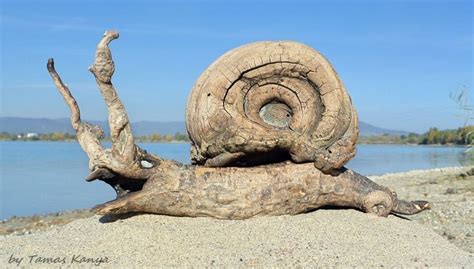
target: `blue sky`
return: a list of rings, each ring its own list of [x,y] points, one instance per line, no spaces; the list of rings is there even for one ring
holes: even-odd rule
[[[455,103],[449,99],[449,93],[465,85],[472,92],[473,64],[472,1],[231,1],[35,1],[3,0],[1,4],[1,116],[62,118],[69,116],[67,108],[53,86],[45,67],[48,57],[55,57],[57,70],[70,87],[80,106],[85,119],[106,119],[106,110],[93,78],[86,68],[92,63],[96,44],[105,30],[111,28],[119,30],[121,37],[112,46],[116,67],[114,83],[133,121],[145,120],[168,121],[184,120],[184,112],[188,94],[197,78],[213,60],[228,50],[246,43],[261,40],[295,40],[313,46],[330,60],[346,85],[358,112],[361,120],[381,127],[422,132],[433,126],[441,128],[457,128],[465,122]]]

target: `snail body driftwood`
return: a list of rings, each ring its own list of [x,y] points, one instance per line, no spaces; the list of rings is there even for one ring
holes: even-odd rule
[[[358,135],[358,123],[357,116],[345,87],[330,64],[320,53],[301,43],[287,42],[256,42],[233,49],[219,58],[200,76],[191,92],[187,106],[186,125],[192,144],[191,158],[193,163],[211,166],[223,166],[236,163],[246,165],[254,161],[252,156],[258,156],[260,160],[265,156],[279,155],[284,157],[288,155],[293,162],[299,163],[311,161],[321,170],[326,171],[340,168],[355,155],[355,145]]]
[[[117,199],[95,207],[97,214],[118,214],[132,212],[142,212],[192,217],[206,216],[225,219],[243,219],[258,215],[274,215],[303,213],[327,205],[351,207],[386,217],[389,213],[414,214],[429,208],[429,203],[424,201],[409,202],[398,199],[395,192],[341,166],[354,154],[354,145],[358,134],[357,117],[346,91],[330,65],[322,56],[305,46],[295,43],[256,43],[228,53],[209,68],[197,82],[189,100],[187,111],[187,127],[193,143],[192,159],[194,163],[206,165],[184,165],[174,161],[165,160],[143,150],[135,144],[127,114],[111,82],[115,67],[108,44],[119,36],[117,32],[107,31],[97,48],[95,62],[90,68],[95,77],[108,109],[112,148],[107,150],[99,143],[104,133],[100,128],[82,121],[77,103],[55,70],[53,59],[48,60],[48,70],[60,92],[71,110],[71,122],[81,146],[88,155],[91,174],[85,179],[89,181],[99,179],[111,185],[117,193]],[[227,72],[236,72],[233,77],[221,69],[223,64],[230,66],[241,57],[248,60],[255,48],[259,54],[267,53],[263,47],[269,50],[269,60],[256,63],[244,61]],[[223,72],[222,76],[227,78],[227,82],[212,82],[217,72]],[[269,134],[260,140],[255,134]],[[239,68],[251,68],[240,74]],[[231,99],[239,95],[244,95],[242,99]],[[275,154],[279,163],[271,158]],[[239,90],[232,89],[241,83]],[[277,155],[290,157],[281,159]],[[337,86],[328,89],[326,85]]]

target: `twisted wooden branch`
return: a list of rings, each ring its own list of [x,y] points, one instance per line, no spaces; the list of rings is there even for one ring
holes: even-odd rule
[[[47,68],[52,78],[54,83],[59,91],[62,95],[66,103],[69,107],[71,111],[71,124],[74,130],[78,130],[81,121],[80,116],[80,110],[78,105],[76,101],[72,95],[69,89],[62,81],[59,75],[56,71],[54,67],[54,60],[50,57],[47,64]]]
[[[134,162],[136,157],[134,140],[129,120],[123,104],[118,97],[111,80],[115,70],[115,66],[113,61],[111,52],[108,46],[111,41],[118,38],[119,34],[114,31],[107,31],[100,42],[97,47],[95,61],[89,69],[90,72],[94,74],[99,88],[107,106],[109,116],[108,120],[109,122],[112,144],[112,151],[115,157],[121,157],[121,162]]]
[[[144,180],[150,176],[150,171],[147,169],[153,166],[160,161],[159,157],[146,153],[137,146],[135,144],[128,117],[123,104],[117,95],[111,81],[115,68],[111,53],[108,44],[119,36],[117,32],[113,31],[106,31],[102,39],[97,47],[95,61],[89,69],[95,76],[98,86],[103,96],[109,112],[109,125],[111,134],[112,146],[111,150],[103,148],[100,142],[104,132],[99,126],[89,124],[80,120],[80,114],[78,105],[67,87],[60,78],[54,67],[54,59],[48,59],[48,70],[56,86],[71,110],[71,120],[73,127],[76,131],[78,141],[90,159],[89,167],[92,172],[86,179],[89,181],[100,178],[113,178],[119,175],[131,179]]]

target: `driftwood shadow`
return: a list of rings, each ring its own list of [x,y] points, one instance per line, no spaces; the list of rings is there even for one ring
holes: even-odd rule
[[[99,222],[104,224],[111,223],[118,221],[127,219],[136,216],[144,214],[148,214],[147,213],[139,212],[130,212],[132,213],[127,213],[114,215],[112,214],[100,216]]]

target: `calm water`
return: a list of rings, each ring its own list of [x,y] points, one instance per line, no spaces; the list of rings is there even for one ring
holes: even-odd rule
[[[0,220],[14,215],[21,216],[39,213],[47,213],[71,209],[90,207],[115,198],[115,192],[104,183],[97,181],[90,183],[83,181],[88,173],[88,158],[76,142],[0,142],[1,163],[0,170]],[[416,169],[426,169],[439,167],[458,166],[468,158],[463,153],[464,149],[459,147],[434,147],[387,145],[358,145],[358,155],[346,166],[362,174],[369,175],[406,171]],[[181,144],[142,143],[142,148],[166,158],[177,160],[189,164],[189,144]]]

